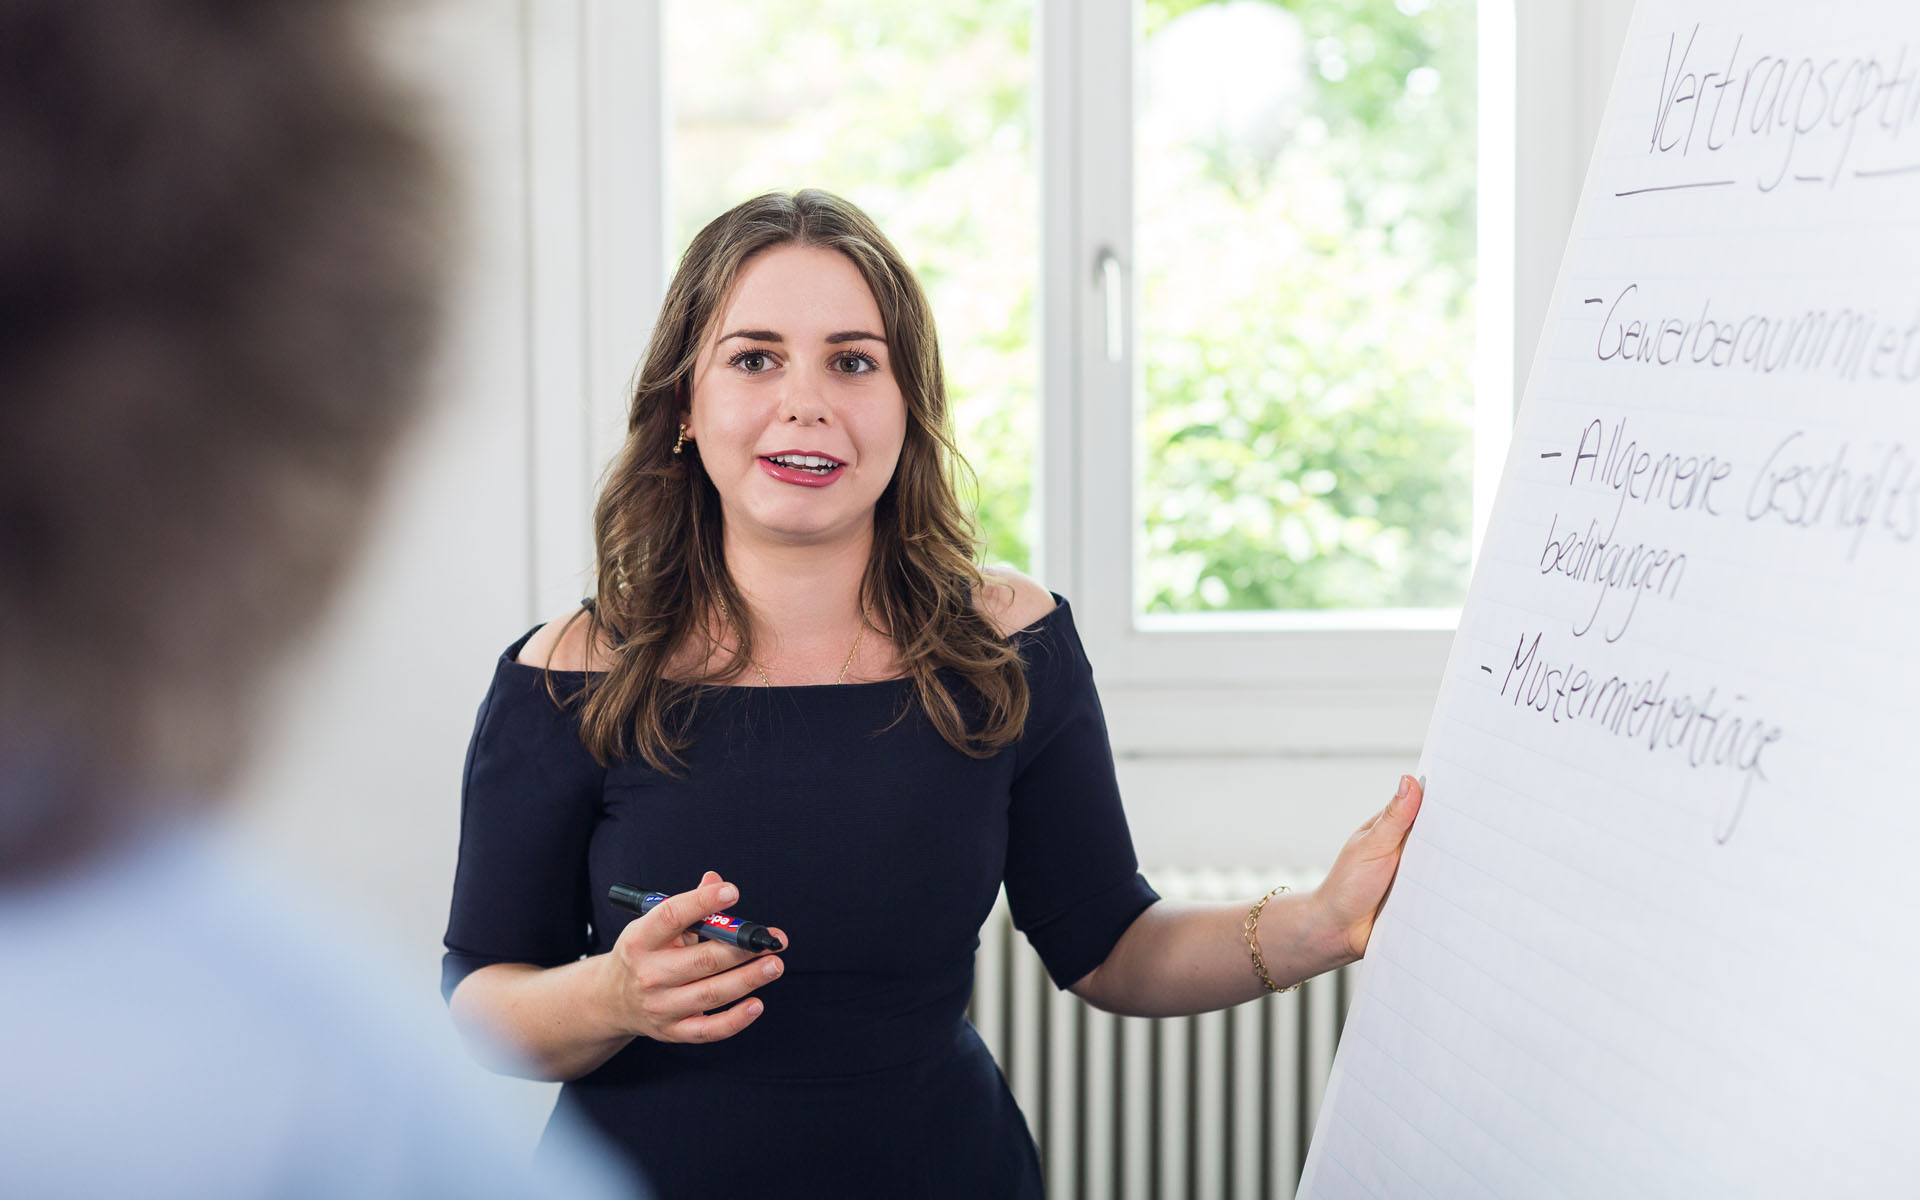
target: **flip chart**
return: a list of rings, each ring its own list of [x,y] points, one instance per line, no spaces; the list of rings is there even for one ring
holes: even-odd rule
[[[1910,1196],[1920,1189],[1920,912],[1912,881],[1920,833],[1920,114],[1920,9],[1910,0],[1642,0],[1631,26],[1425,750],[1428,796],[1367,958],[1300,1189],[1309,1197]]]

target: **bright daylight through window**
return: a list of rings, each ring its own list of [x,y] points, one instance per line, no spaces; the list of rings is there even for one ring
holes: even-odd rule
[[[1147,613],[1457,607],[1467,586],[1473,508],[1475,320],[1475,6],[1465,0],[1228,0],[1222,4],[1157,0],[1145,6],[1136,82],[1136,255],[1141,283],[1136,354],[1141,364],[1135,601]]]

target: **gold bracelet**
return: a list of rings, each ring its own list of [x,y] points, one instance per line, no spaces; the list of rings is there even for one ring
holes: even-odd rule
[[[1262,984],[1271,992],[1280,993],[1291,992],[1300,986],[1299,981],[1286,988],[1279,987],[1271,978],[1264,963],[1258,941],[1258,923],[1263,908],[1269,900],[1290,890],[1287,885],[1278,885],[1254,904],[1248,914],[1245,923],[1245,937],[1251,956],[1253,971]]]

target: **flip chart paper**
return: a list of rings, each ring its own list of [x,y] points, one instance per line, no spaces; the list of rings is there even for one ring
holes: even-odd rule
[[[1893,1195],[1920,1190],[1920,909],[1910,881],[1920,836],[1920,426],[1920,9],[1910,1],[1643,0],[1631,28],[1423,757],[1429,788],[1346,1027],[1300,1193],[1310,1197],[1651,1197]]]

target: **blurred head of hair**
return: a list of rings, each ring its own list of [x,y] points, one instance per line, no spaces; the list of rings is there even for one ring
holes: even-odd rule
[[[249,738],[249,716],[275,666],[315,623],[361,535],[396,438],[416,415],[444,264],[444,183],[413,99],[375,64],[358,5],[318,0],[7,0],[0,10],[0,564],[0,877],[54,867],[178,810],[207,805],[231,778]]]

